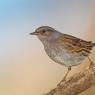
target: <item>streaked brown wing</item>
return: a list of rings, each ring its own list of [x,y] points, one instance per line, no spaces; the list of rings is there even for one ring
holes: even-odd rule
[[[74,52],[79,52],[84,51],[90,53],[90,51],[92,48],[92,42],[88,41],[85,41],[81,39],[71,36],[71,35],[64,34],[57,39],[57,40],[59,44],[63,44],[66,48],[67,49]]]

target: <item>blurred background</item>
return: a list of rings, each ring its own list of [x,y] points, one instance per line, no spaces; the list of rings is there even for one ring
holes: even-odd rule
[[[0,0],[0,95],[42,95],[42,93],[46,93],[47,92],[51,89],[55,87],[61,81],[65,74],[67,70],[67,68],[58,64],[54,62],[47,56],[41,43],[35,36],[30,36],[29,33],[34,31],[38,27],[43,25],[47,25],[52,27],[60,31],[61,32],[65,33],[81,38],[85,40],[90,40],[94,42],[95,42],[95,0]],[[85,68],[89,66],[89,64],[87,60],[85,60],[84,63],[79,66],[74,67],[68,77],[76,72],[80,72],[81,71]],[[95,95],[95,87],[93,87],[80,94],[81,95]],[[93,49],[92,52],[91,56],[90,56],[95,63],[95,49]]]

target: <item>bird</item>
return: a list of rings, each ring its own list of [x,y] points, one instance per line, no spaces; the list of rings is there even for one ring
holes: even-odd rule
[[[30,35],[36,35],[38,38],[42,43],[44,47],[44,49],[47,55],[54,61],[59,64],[64,66],[68,68],[68,70],[65,75],[64,77],[64,81],[67,77],[67,76],[71,70],[73,66],[78,66],[76,65],[82,64],[85,59],[86,59],[87,57],[92,65],[92,61],[89,57],[90,53],[91,55],[91,50],[92,50],[94,46],[95,48],[95,43],[94,43],[91,41],[86,41],[80,38],[75,37],[71,35],[60,32],[57,30],[49,26],[40,26],[42,27],[38,27],[34,32],[30,33]]]

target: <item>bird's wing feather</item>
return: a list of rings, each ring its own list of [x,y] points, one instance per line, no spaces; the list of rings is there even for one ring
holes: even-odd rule
[[[66,48],[67,49],[71,51],[78,52],[82,51],[86,51],[86,52],[90,53],[90,51],[92,48],[92,42],[90,41],[85,41],[83,40],[70,35],[64,34],[63,35],[59,37],[56,41],[58,41],[58,43],[64,45]]]

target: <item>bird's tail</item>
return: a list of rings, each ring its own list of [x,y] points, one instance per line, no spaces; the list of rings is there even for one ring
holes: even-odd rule
[[[93,47],[95,47],[95,43],[93,43]]]

